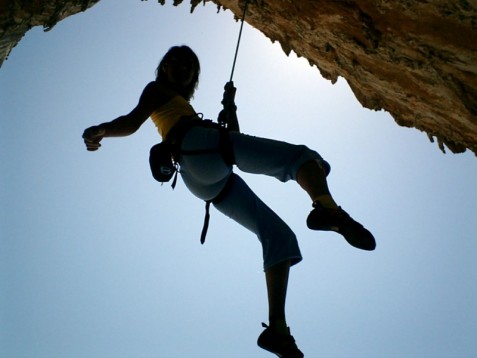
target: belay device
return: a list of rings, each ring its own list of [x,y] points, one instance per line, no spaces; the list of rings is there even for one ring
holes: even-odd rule
[[[220,112],[217,119],[218,125],[210,121],[199,121],[204,123],[199,125],[211,126],[215,125],[222,131],[220,148],[212,150],[222,152],[225,162],[233,164],[232,152],[229,143],[223,144],[229,140],[227,131],[227,127],[230,122],[237,121],[235,99],[236,89],[233,82],[233,76],[239,48],[244,22],[248,6],[250,0],[246,0],[241,20],[241,24],[236,48],[231,73],[230,80],[225,84],[223,98],[221,102],[223,108]],[[178,164],[174,158],[178,158],[179,154],[187,154],[176,147],[176,148],[167,141],[163,141],[153,146],[150,151],[149,160],[153,178],[162,183],[170,181],[175,174],[172,186],[173,190],[176,184],[178,169]],[[216,198],[206,201],[204,222],[200,240],[202,245],[204,243],[209,224],[210,214],[210,204],[220,202],[228,192],[233,180],[232,175],[222,190]],[[203,154],[203,151],[192,151],[187,153],[188,155]]]

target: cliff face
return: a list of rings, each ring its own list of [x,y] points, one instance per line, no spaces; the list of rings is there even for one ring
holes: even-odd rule
[[[323,77],[335,82],[340,75],[348,81],[356,97],[363,106],[375,110],[385,109],[392,115],[398,124],[419,129],[428,133],[430,140],[436,138],[442,150],[446,146],[455,154],[469,149],[477,154],[477,0],[343,0],[339,1],[319,0],[250,0],[246,21],[274,41],[278,41],[287,54],[291,51],[308,59],[311,64],[317,66]],[[0,0],[0,63],[28,29],[36,25],[42,25],[47,29],[66,16],[85,10],[100,0],[56,0],[34,1],[10,0]],[[244,0],[206,0],[230,10],[238,17],[242,15]],[[191,0],[192,9],[203,1]],[[182,0],[174,0],[177,6]]]
[[[334,82],[340,76],[345,77],[362,106],[375,110],[384,109],[392,114],[398,124],[419,129],[428,133],[431,141],[435,136],[442,150],[444,143],[452,152],[462,152],[467,148],[477,153],[477,1],[423,0],[363,0],[345,1],[312,0],[302,1],[275,0],[250,2],[247,22],[262,32],[273,41],[279,41],[286,53],[292,50],[318,67],[322,76]],[[241,13],[236,0],[216,0],[223,6],[230,9],[239,17]]]
[[[0,0],[0,67],[13,48],[21,39],[28,30],[35,26],[42,26],[47,31],[53,27],[58,22],[71,15],[84,11],[100,0],[32,0],[28,1],[24,0]]]

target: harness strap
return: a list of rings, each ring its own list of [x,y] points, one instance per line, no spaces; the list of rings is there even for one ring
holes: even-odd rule
[[[227,165],[231,165],[235,164],[231,140],[228,130],[222,127],[216,123],[208,120],[194,119],[184,119],[173,127],[167,136],[167,140],[171,143],[172,149],[172,155],[177,161],[181,155],[196,155],[216,153],[221,153],[224,161]],[[195,126],[200,126],[218,129],[220,134],[219,139],[219,146],[216,148],[210,148],[194,150],[182,150],[181,147],[183,139],[188,130]],[[210,217],[210,203],[216,204],[222,201],[230,191],[235,175],[233,174],[229,176],[229,177],[224,187],[216,197],[210,200],[205,200],[205,213],[203,226],[200,239],[201,244],[204,244],[209,225]],[[177,179],[177,170],[172,185],[174,189]]]
[[[206,201],[205,208],[205,213],[204,222],[201,234],[200,240],[201,244],[204,244],[208,229],[209,225],[210,215],[210,205],[211,201]]]
[[[231,174],[228,179],[224,187],[220,192],[214,199],[205,201],[205,213],[204,222],[201,234],[200,241],[204,245],[209,225],[210,217],[210,203],[217,204],[223,201],[230,191],[233,183],[235,179],[235,175]]]

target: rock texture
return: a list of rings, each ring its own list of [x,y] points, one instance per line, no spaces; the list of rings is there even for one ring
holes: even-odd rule
[[[287,55],[291,51],[308,59],[310,63],[318,68],[323,77],[333,82],[340,76],[347,80],[357,98],[363,106],[375,110],[383,109],[389,112],[399,125],[416,128],[427,133],[432,142],[435,138],[443,151],[446,145],[454,154],[469,149],[477,155],[477,0],[276,0],[250,0],[246,21],[274,41],[278,41]],[[0,0],[0,62],[30,26],[42,25],[49,29],[55,22],[68,15],[84,10],[98,1],[58,1],[50,0],[40,1]],[[229,9],[239,18],[242,14],[245,0],[205,0],[215,2],[219,8]],[[191,0],[192,9],[203,1]],[[182,0],[174,0],[175,5],[181,4]],[[35,4],[22,7],[24,3]],[[163,5],[165,0],[158,0]]]
[[[69,16],[79,12],[84,11],[100,0],[0,0],[0,67],[13,48],[21,39],[28,30],[35,26],[42,26],[47,31],[51,29],[56,23]]]

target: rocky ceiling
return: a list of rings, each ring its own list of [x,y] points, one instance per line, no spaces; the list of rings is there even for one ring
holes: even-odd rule
[[[388,111],[399,125],[416,128],[427,133],[432,142],[436,140],[442,151],[446,147],[456,154],[469,149],[477,155],[477,0],[250,0],[246,20],[252,26],[258,29],[273,41],[278,41],[287,54],[293,51],[298,55],[307,58],[311,64],[317,67],[323,77],[333,82],[340,76],[346,79],[359,102],[368,109]],[[100,0],[0,0],[0,66],[14,47],[32,26],[42,26],[47,30],[66,17],[88,9]],[[215,2],[219,8],[229,9],[240,18],[245,0],[205,0]],[[192,9],[204,1],[190,0]],[[175,5],[181,4],[182,0],[174,0]]]

